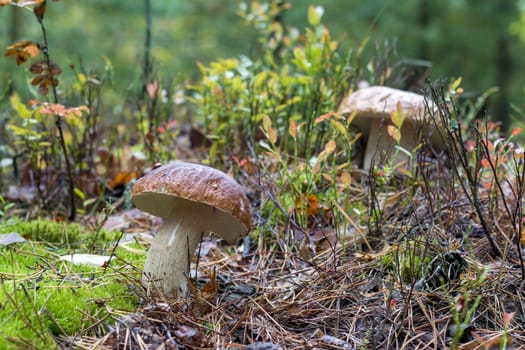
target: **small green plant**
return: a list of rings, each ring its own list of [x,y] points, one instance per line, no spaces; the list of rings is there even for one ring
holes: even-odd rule
[[[481,296],[477,296],[473,301],[470,295],[459,295],[451,300],[452,321],[453,323],[449,328],[449,332],[452,337],[452,348],[456,348],[460,343],[464,342],[465,337],[467,337],[466,333],[471,327],[471,323],[474,319],[474,315],[478,307],[481,300]]]
[[[0,223],[5,224],[6,224],[15,220],[8,215],[10,210],[10,209],[14,208],[15,204],[6,202],[6,201],[2,195],[0,195]]]
[[[448,295],[449,305],[452,317],[449,327],[449,333],[452,338],[451,348],[455,348],[467,338],[471,335],[465,333],[472,328],[472,322],[474,321],[476,312],[482,300],[482,295],[476,295],[476,290],[485,283],[487,276],[487,271],[476,271],[476,278],[466,279],[466,283],[457,291]]]
[[[500,348],[502,350],[506,350],[511,343],[511,339],[509,335],[509,328],[516,313],[514,312],[505,312],[503,315],[503,326],[504,326]]]
[[[314,230],[335,225],[338,234],[346,230],[349,208],[356,205],[350,201],[351,172],[353,165],[353,146],[358,137],[348,130],[352,119],[341,116],[333,111],[355,80],[359,70],[357,62],[360,50],[346,52],[332,39],[328,30],[321,22],[323,8],[311,6],[308,11],[308,27],[302,32],[276,20],[289,5],[284,2],[267,4],[251,1],[240,5],[238,14],[259,31],[259,46],[253,55],[218,60],[207,65],[199,64],[202,75],[202,81],[193,87],[192,98],[201,121],[206,137],[210,141],[209,162],[218,167],[237,165],[233,170],[240,175],[247,172],[280,174],[274,177],[259,178],[258,183],[262,196],[261,211],[268,224],[287,222],[287,229],[283,234],[293,246],[293,238],[309,236]]]
[[[499,224],[496,213],[499,208],[503,208],[506,215],[505,219],[511,222],[511,232],[498,232],[505,237],[505,241],[514,241],[516,246],[515,250],[519,258],[522,278],[525,278],[525,265],[520,245],[523,229],[523,203],[525,167],[523,160],[523,148],[514,141],[522,131],[518,128],[511,131],[510,136],[506,138],[502,137],[497,123],[489,122],[486,115],[484,121],[473,121],[474,116],[478,114],[486,99],[495,91],[489,90],[478,99],[475,104],[469,103],[463,105],[458,102],[457,96],[461,91],[459,79],[446,87],[442,82],[431,86],[431,97],[435,105],[440,108],[434,117],[436,123],[440,123],[445,126],[441,136],[447,146],[447,154],[451,160],[453,173],[457,179],[463,191],[475,210],[487,240],[491,246],[492,254],[496,256],[507,256],[509,249],[506,245],[502,247],[497,244],[492,233]],[[481,198],[484,192],[488,193],[488,207],[482,203]]]
[[[38,43],[30,41],[24,41],[13,44],[7,48],[6,56],[14,56],[18,65],[22,64],[29,58],[36,58],[40,53],[45,57],[41,60],[35,61],[31,66],[29,71],[36,75],[31,81],[31,85],[39,87],[40,94],[45,95],[49,92],[49,88],[51,88],[54,104],[50,110],[55,117],[55,122],[60,147],[66,167],[66,171],[68,179],[69,197],[69,219],[74,220],[76,215],[75,204],[73,170],[69,156],[64,135],[63,125],[64,121],[63,106],[58,104],[58,98],[57,89],[58,81],[57,77],[62,71],[56,63],[51,61],[48,41],[46,27],[44,23],[44,16],[46,9],[46,1],[44,0],[35,4],[32,10],[41,28],[43,43]],[[59,106],[63,108],[55,108]]]
[[[11,94],[11,106],[16,115],[6,126],[12,134],[15,142],[13,146],[18,162],[22,164],[22,172],[33,182],[20,185],[32,187],[38,194],[40,206],[47,210],[54,208],[62,216],[65,212],[70,220],[74,220],[79,206],[79,199],[83,194],[77,175],[82,172],[86,173],[88,169],[93,169],[95,148],[99,127],[100,105],[100,87],[109,74],[101,76],[94,74],[88,74],[81,65],[81,72],[75,72],[77,80],[70,91],[77,95],[65,96],[66,88],[58,91],[59,75],[63,73],[61,67],[51,59],[51,53],[44,18],[49,1],[40,1],[20,3],[10,2],[0,4],[16,6],[17,11],[28,10],[32,11],[39,24],[42,35],[42,42],[27,40],[14,43],[6,48],[6,56],[13,57],[18,65],[30,62],[29,72],[32,76],[28,90],[37,98],[23,103],[16,93]],[[67,107],[58,100],[63,100],[70,104],[76,104],[78,107]],[[60,195],[50,196],[51,192]],[[70,65],[74,71],[76,66]],[[45,99],[50,94],[51,98]]]
[[[428,266],[436,252],[430,250],[430,243],[425,241],[412,239],[413,240],[405,240],[393,247],[379,260],[382,266],[395,275],[400,283],[409,284],[414,284],[423,279]]]
[[[302,35],[296,28],[284,28],[281,23],[273,21],[278,11],[282,11],[287,6],[271,6],[253,1],[249,5],[242,2],[239,13],[260,32],[260,47],[254,58],[246,57],[224,59],[213,62],[207,66],[199,64],[203,80],[194,87],[193,100],[203,121],[206,135],[213,143],[210,152],[210,159],[214,163],[227,160],[231,154],[241,159],[254,156],[265,149],[259,143],[261,136],[258,128],[269,121],[279,137],[273,140],[280,150],[307,159],[319,153],[324,146],[325,128],[315,123],[317,117],[335,109],[339,101],[347,91],[355,73],[348,67],[356,53],[339,53],[338,43],[331,39],[329,31],[321,24],[322,8],[311,7],[308,12],[309,26]],[[287,137],[287,130],[300,129],[295,138]]]
[[[458,79],[448,85],[443,82],[436,83],[430,87],[430,98],[438,109],[438,111],[433,113],[432,117],[435,123],[444,127],[439,132],[446,146],[447,154],[451,159],[455,175],[459,180],[463,191],[475,209],[480,223],[483,228],[485,236],[490,244],[492,252],[496,256],[501,255],[501,250],[496,244],[491,234],[492,230],[484,212],[483,211],[479,192],[481,176],[481,162],[484,157],[484,150],[480,147],[476,148],[477,153],[474,161],[472,161],[471,156],[466,149],[466,131],[471,124],[468,123],[469,119],[457,105],[457,93],[462,89],[458,86],[462,80]],[[478,140],[483,142],[483,137],[479,134]],[[468,112],[475,115],[480,110]]]

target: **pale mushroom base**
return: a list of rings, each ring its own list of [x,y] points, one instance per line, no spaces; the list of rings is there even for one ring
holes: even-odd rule
[[[396,143],[388,133],[386,128],[381,125],[381,120],[372,120],[370,127],[370,131],[363,161],[363,169],[368,171],[372,165],[385,164],[390,163],[391,157],[395,156],[394,164],[405,164],[409,161],[409,157],[404,152],[400,151],[396,152]],[[411,151],[417,144],[417,140],[414,134],[414,127],[411,125],[402,125],[401,138],[399,146],[407,151]]]
[[[418,127],[412,123],[408,121],[404,123],[401,129],[401,137],[399,146],[387,132],[387,128],[383,126],[381,120],[373,120],[371,122],[369,135],[363,159],[363,169],[368,171],[372,165],[388,164],[392,164],[406,169],[410,168],[411,159],[406,152],[413,154],[414,149],[422,142],[419,138],[420,131]],[[434,145],[438,148],[443,148],[441,139],[438,133],[434,132],[430,137],[430,143]],[[396,145],[406,151],[396,150]]]
[[[195,250],[202,236],[209,233],[208,223],[212,221],[217,212],[215,208],[207,205],[186,200],[174,208],[171,217],[167,219],[153,240],[143,269],[143,284],[148,289],[148,294],[161,292],[167,297],[178,297],[186,295],[188,290],[189,266]]]

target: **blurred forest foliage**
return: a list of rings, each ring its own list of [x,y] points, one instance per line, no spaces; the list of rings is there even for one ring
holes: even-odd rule
[[[343,49],[356,48],[368,37],[365,60],[375,55],[394,65],[400,62],[413,62],[424,66],[427,61],[432,63],[431,78],[463,76],[463,88],[474,96],[495,85],[501,89],[490,102],[489,108],[493,118],[509,122],[508,116],[512,115],[511,104],[522,109],[525,84],[525,6],[523,0],[443,0],[439,1],[421,0],[394,1],[390,0],[319,0],[315,1],[290,0],[291,8],[284,13],[283,21],[286,26],[305,27],[308,5],[324,6],[323,22]],[[65,72],[63,78],[68,79],[68,65],[83,66],[87,71],[112,67],[112,86],[105,89],[106,112],[110,113],[136,90],[140,80],[141,64],[144,53],[145,23],[144,1],[93,0],[88,2],[63,0],[49,3],[46,16],[51,52]],[[236,14],[240,2],[232,0],[212,1],[207,0],[175,1],[151,0],[152,12],[152,53],[156,70],[162,79],[177,82],[193,82],[199,77],[196,61],[207,63],[214,59],[256,54],[256,32]],[[4,48],[19,40],[40,40],[40,35],[31,12],[9,7],[0,9],[0,44]],[[28,79],[10,58],[0,61],[0,92],[6,91],[9,80],[14,83],[18,92],[29,91]],[[74,79],[70,69],[69,79]]]

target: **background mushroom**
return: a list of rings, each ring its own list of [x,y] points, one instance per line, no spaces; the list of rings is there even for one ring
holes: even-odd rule
[[[372,164],[384,164],[385,159],[390,159],[397,144],[387,132],[387,125],[391,124],[391,113],[397,110],[399,102],[401,106],[402,112],[406,116],[401,129],[400,147],[411,152],[418,144],[421,129],[430,134],[429,142],[438,148],[442,148],[442,143],[439,133],[435,132],[435,125],[429,114],[424,96],[414,93],[381,86],[372,86],[357,90],[345,97],[338,109],[338,114],[349,115],[355,112],[357,113],[351,125],[358,127],[367,143],[363,160],[363,169],[369,170]],[[408,157],[399,151],[397,161],[408,161]]]
[[[138,179],[131,190],[132,200],[138,209],[165,218],[165,222],[153,240],[144,266],[143,283],[151,289],[158,288],[167,295],[183,296],[188,290],[189,263],[197,245],[203,235],[213,232],[221,236],[226,242],[233,243],[248,232],[251,225],[250,204],[242,187],[225,173],[204,165],[175,161],[155,169]]]

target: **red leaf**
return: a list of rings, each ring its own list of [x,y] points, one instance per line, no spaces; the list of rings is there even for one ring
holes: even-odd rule
[[[46,8],[46,0],[43,0],[35,6],[33,11],[40,23],[43,20]]]
[[[516,136],[521,133],[522,129],[523,128],[517,127],[515,128],[513,128],[511,132],[511,136]]]
[[[29,70],[30,70],[31,73],[38,74],[42,73],[44,70],[44,66],[43,68],[42,62],[36,62],[32,64]]]
[[[336,113],[332,111],[329,112],[316,118],[315,120],[315,124],[317,124],[329,118],[334,115],[336,115]]]
[[[44,76],[42,75],[37,75],[39,76],[34,77],[31,82],[31,85],[35,86],[40,84],[44,78]]]

